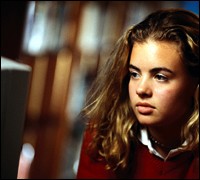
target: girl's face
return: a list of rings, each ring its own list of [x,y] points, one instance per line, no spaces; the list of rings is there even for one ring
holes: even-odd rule
[[[189,76],[180,58],[179,51],[177,45],[173,43],[149,40],[145,43],[135,43],[132,51],[129,68],[130,74],[129,91],[129,95],[132,108],[140,124],[147,125],[157,125],[162,126],[171,125],[175,123],[178,125],[187,118],[191,110],[192,105],[192,101],[195,88],[195,84],[193,79]]]

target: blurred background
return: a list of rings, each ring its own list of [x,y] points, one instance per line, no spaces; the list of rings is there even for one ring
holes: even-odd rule
[[[79,154],[82,140],[82,136],[85,126],[85,121],[79,114],[84,102],[87,91],[95,77],[99,69],[104,63],[117,40],[130,25],[137,23],[150,13],[161,8],[182,8],[190,10],[199,15],[199,1],[1,1],[1,56],[7,57],[19,62],[32,66],[31,80],[26,112],[22,146],[22,150],[20,158],[18,178],[25,179],[75,179],[79,160]]]

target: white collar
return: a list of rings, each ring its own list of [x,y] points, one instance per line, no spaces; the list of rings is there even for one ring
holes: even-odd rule
[[[147,128],[141,128],[140,131],[140,133],[138,137],[139,141],[144,145],[148,147],[150,153],[151,153],[161,158],[165,161],[170,158],[175,156],[175,155],[179,154],[184,151],[186,151],[181,147],[180,147],[170,150],[167,156],[165,157],[164,157],[158,152],[154,149],[150,140],[148,136]],[[187,145],[188,143],[187,139],[186,141],[184,141],[183,145]]]

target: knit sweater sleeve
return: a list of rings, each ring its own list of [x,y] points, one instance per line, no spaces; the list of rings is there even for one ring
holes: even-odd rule
[[[115,176],[113,172],[105,169],[105,167],[106,163],[103,161],[93,161],[87,153],[87,148],[92,139],[92,137],[90,133],[86,131],[84,134],[82,144],[80,155],[78,170],[77,175],[77,179],[111,179],[115,178]]]

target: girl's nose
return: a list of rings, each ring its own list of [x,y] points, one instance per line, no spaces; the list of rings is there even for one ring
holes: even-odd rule
[[[137,89],[136,90],[136,94],[142,98],[149,97],[153,96],[152,95],[152,88],[150,82],[147,80],[143,80],[145,79],[141,80],[141,81],[138,85]]]

